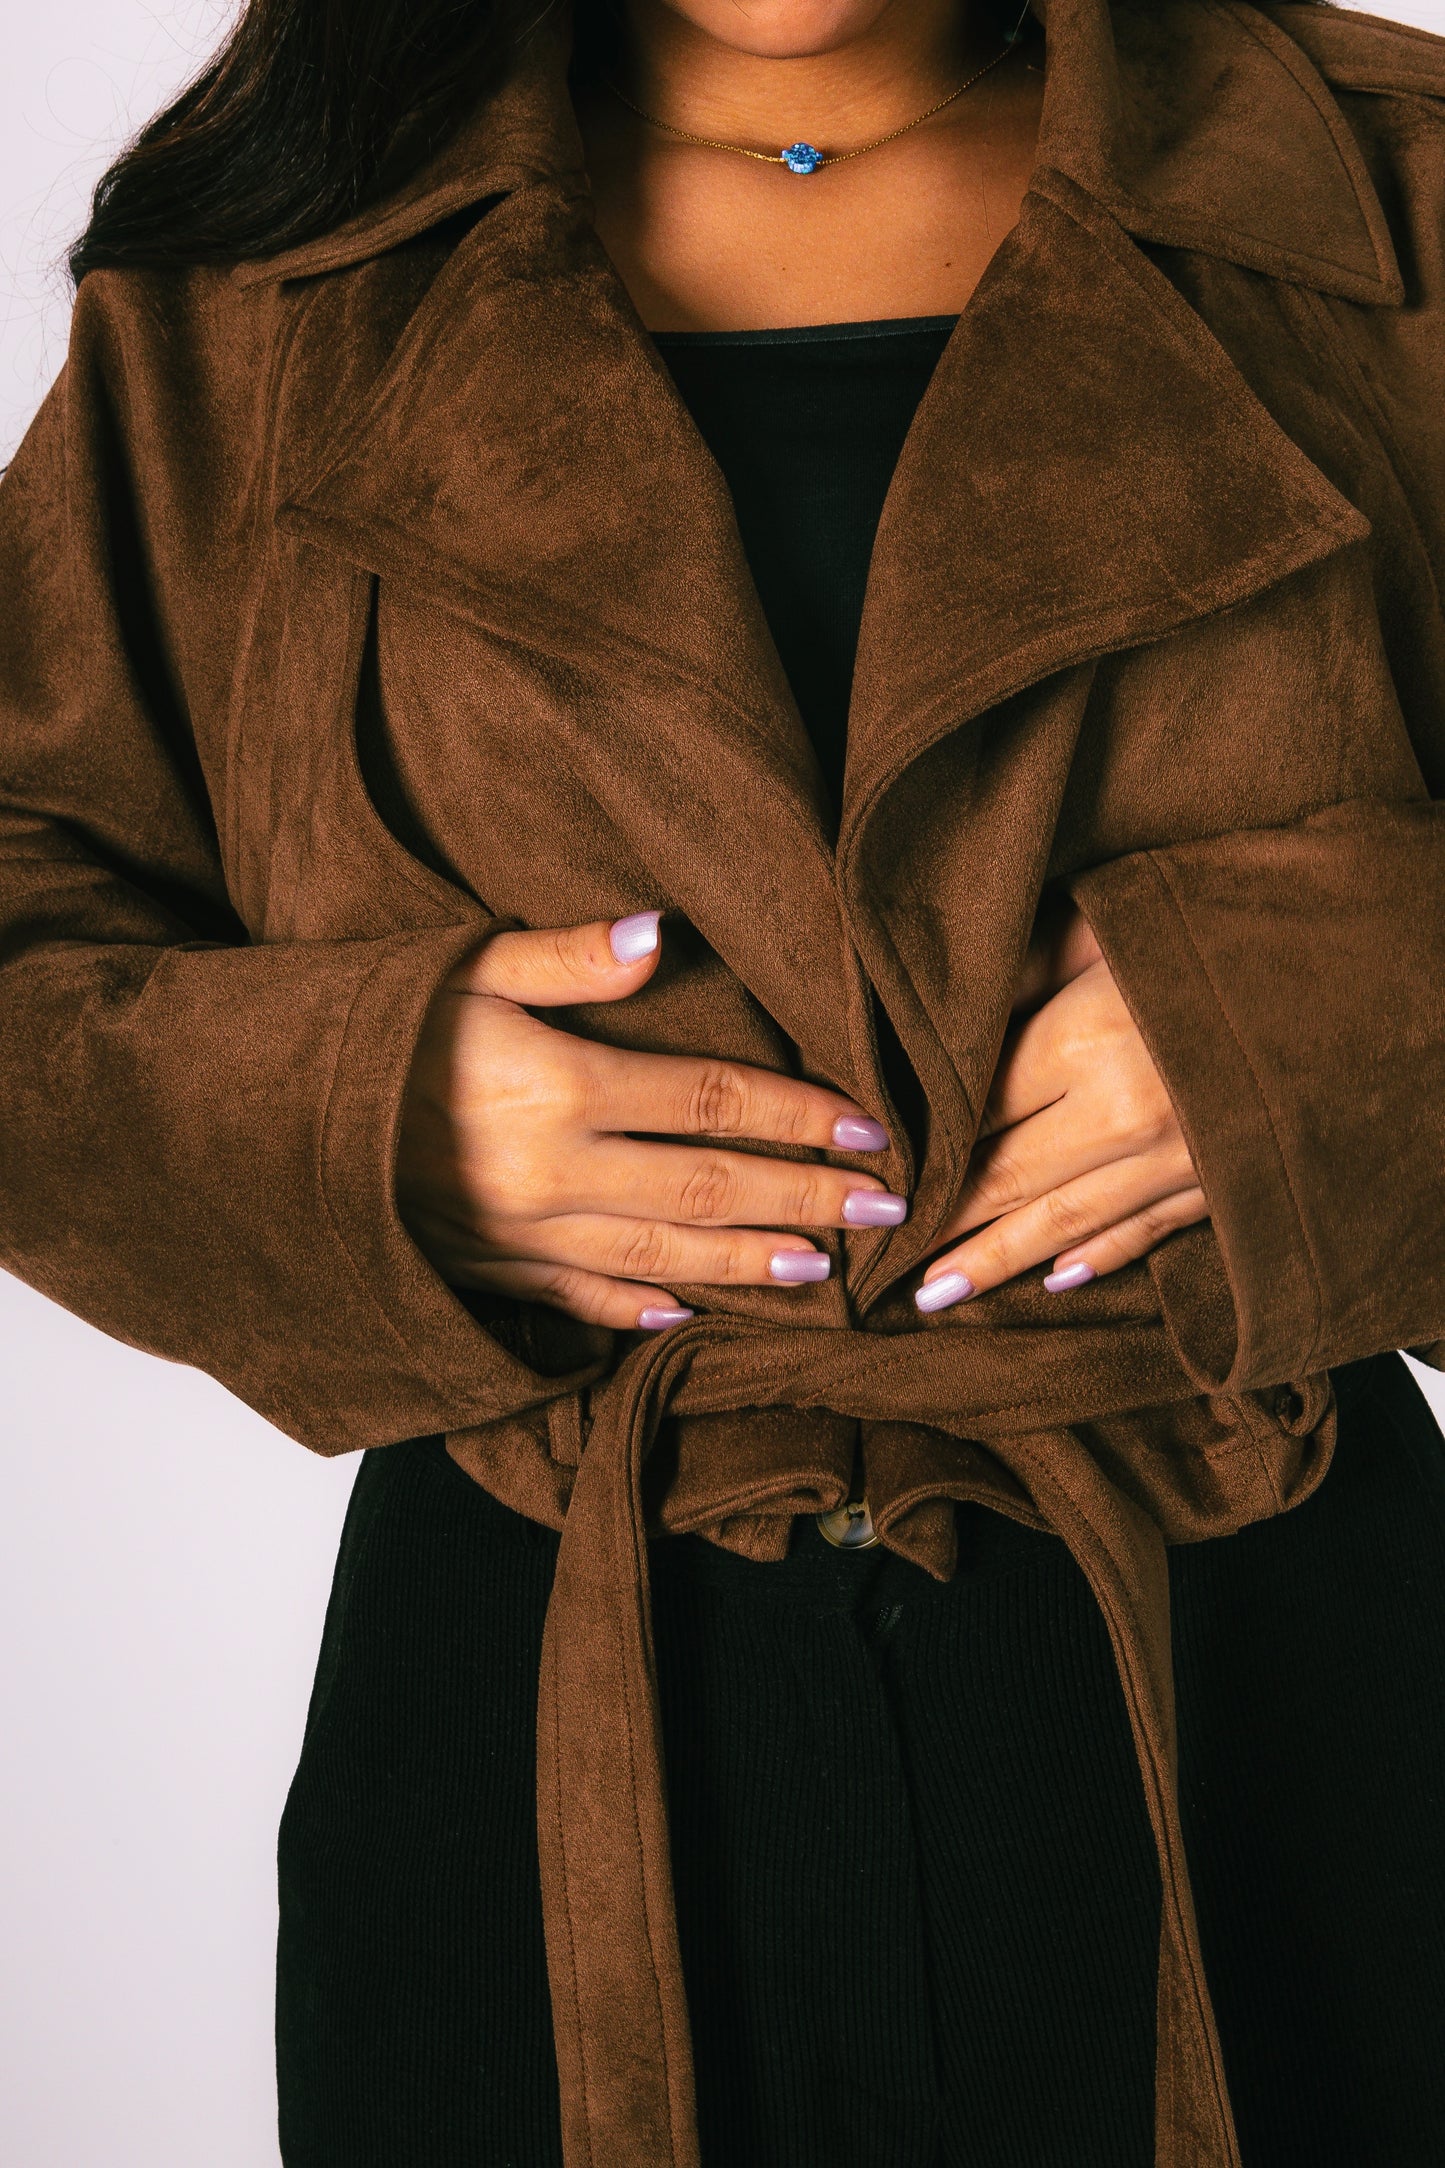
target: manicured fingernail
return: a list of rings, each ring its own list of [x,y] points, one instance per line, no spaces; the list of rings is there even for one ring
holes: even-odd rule
[[[1096,1278],[1096,1269],[1086,1262],[1080,1261],[1064,1269],[1045,1276],[1043,1283],[1046,1290],[1056,1293],[1070,1291],[1088,1284]]]
[[[609,942],[614,959],[620,963],[631,963],[651,955],[658,947],[660,912],[641,912],[618,920],[610,927]]]
[[[914,1295],[915,1307],[926,1314],[939,1311],[971,1297],[977,1292],[975,1286],[965,1273],[950,1271],[920,1286]]]
[[[769,1270],[772,1280],[785,1284],[801,1284],[825,1281],[831,1273],[831,1261],[827,1254],[819,1251],[791,1249],[774,1253],[769,1262]]]
[[[892,1193],[858,1189],[847,1193],[842,1204],[842,1218],[847,1225],[862,1227],[895,1226],[907,1219],[908,1199]]]
[[[641,1310],[637,1319],[637,1329],[652,1332],[661,1331],[688,1321],[696,1314],[692,1309],[679,1305],[648,1305]]]
[[[844,1115],[837,1118],[832,1129],[832,1143],[837,1149],[864,1152],[885,1151],[890,1143],[887,1133],[878,1122],[863,1116]]]

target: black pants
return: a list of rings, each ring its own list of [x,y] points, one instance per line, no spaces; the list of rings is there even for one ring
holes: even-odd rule
[[[1158,1875],[1115,1667],[1094,1601],[1062,1545],[973,1508],[961,1514],[962,1569],[945,1589],[889,1554],[833,1552],[807,1523],[783,1566],[752,1566],[690,1538],[654,1546],[655,1607],[679,1912],[696,2048],[704,2161],[719,2168],[1150,2168]],[[1402,1364],[1388,1357],[1339,1374],[1344,1414],[1337,1462],[1317,1497],[1287,1517],[1172,1555],[1185,1828],[1246,2168],[1438,2168],[1445,2159],[1445,1445]],[[285,2168],[552,2168],[561,2159],[534,1842],[534,1706],[541,1629],[557,1541],[488,1499],[430,1440],[365,1455],[347,1521],[301,1763],[282,1824],[278,2035]]]

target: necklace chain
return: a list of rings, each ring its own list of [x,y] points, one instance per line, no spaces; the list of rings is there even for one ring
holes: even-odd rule
[[[1012,49],[1013,41],[1008,41],[994,57],[942,99],[896,129],[848,151],[824,154],[808,143],[798,143],[781,152],[768,152],[687,131],[634,104],[609,78],[602,78],[605,86],[619,102],[651,126],[695,146],[716,149],[765,163],[783,163],[797,173],[808,174],[822,166],[842,163],[882,147],[917,128],[955,102],[1000,63]]]

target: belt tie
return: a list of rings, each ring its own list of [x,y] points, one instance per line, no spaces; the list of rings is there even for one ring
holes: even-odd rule
[[[900,1412],[925,1423],[932,1400],[946,1399],[948,1445],[977,1440],[1007,1469],[1044,1525],[1064,1541],[1089,1582],[1111,1635],[1158,1853],[1162,1887],[1156,2095],[1156,2168],[1239,2168],[1238,2148],[1197,1930],[1178,1812],[1167,1554],[1160,1527],[1112,1482],[1066,1423],[1080,1414],[1060,1387],[1051,1423],[1045,1401],[999,1414],[996,1374],[987,1378],[993,1407],[960,1405],[958,1363],[949,1361],[945,1395],[924,1334],[872,1339],[868,1360],[840,1366],[838,1341],[870,1337],[786,1331],[703,1318],[635,1351],[594,1399],[593,1420],[564,1523],[543,1645],[538,1724],[539,1847],[567,2168],[699,2168],[691,2044],[674,1906],[652,1629],[641,1476],[663,1416],[754,1407],[822,1407],[869,1423]],[[839,1497],[768,1501],[769,1512],[816,1511]],[[1178,1366],[1155,1370],[1156,1399],[1180,1395]],[[718,1472],[718,1517],[738,1508],[723,1469]],[[942,1478],[922,1494],[944,1500],[954,1494]],[[874,1502],[881,1535],[888,1541],[889,1507]]]

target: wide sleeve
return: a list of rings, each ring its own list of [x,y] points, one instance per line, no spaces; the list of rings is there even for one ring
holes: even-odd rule
[[[209,1371],[274,1423],[316,1448],[333,1452],[474,1423],[536,1403],[559,1388],[473,1317],[411,1244],[394,1207],[394,1151],[411,1054],[434,989],[486,932],[485,914],[385,938],[253,944],[230,909],[201,761],[157,634],[123,428],[91,341],[83,338],[0,488],[0,1264],[114,1336]]]
[[[1351,800],[1293,824],[1142,852],[1090,870],[1072,884],[1176,1104],[1211,1208],[1214,1244],[1182,1236],[1156,1253],[1155,1274],[1184,1357],[1201,1384],[1240,1388],[1276,1383],[1389,1348],[1406,1347],[1445,1366],[1445,611],[1445,103],[1436,98],[1349,95],[1344,104],[1387,207],[1408,290],[1403,307],[1370,307],[1317,297],[1308,303],[1320,364],[1335,371],[1338,405],[1310,418],[1307,450],[1371,518],[1379,626],[1419,772],[1418,796]],[[1378,36],[1340,20],[1337,36],[1378,48]],[[1214,1289],[1190,1300],[1190,1274]],[[1332,416],[1357,417],[1359,436]]]
[[[1288,825],[1132,854],[1084,873],[1072,885],[1177,1108],[1206,1196],[1229,1299],[1221,1304],[1168,1299],[1175,1282],[1168,1248],[1160,1254],[1166,1310],[1187,1363],[1202,1385],[1239,1390],[1281,1382],[1393,1347],[1420,1348],[1445,1338],[1445,805],[1357,800]]]

